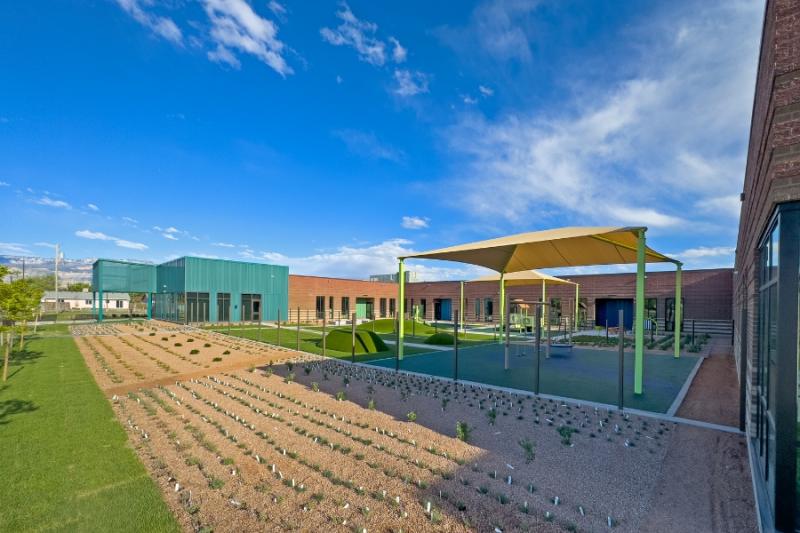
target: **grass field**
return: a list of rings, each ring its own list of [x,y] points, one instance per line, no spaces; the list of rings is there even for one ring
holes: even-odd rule
[[[571,350],[555,349],[551,358],[545,358],[543,348],[541,359],[540,393],[616,405],[618,396],[618,355],[616,351],[575,347]],[[636,396],[633,392],[633,352],[628,350],[625,356],[624,407],[663,413],[668,410],[697,361],[697,357],[686,356],[676,359],[668,355],[645,354],[645,366],[644,395]],[[485,344],[459,350],[459,379],[530,391],[534,391],[536,359],[531,348],[521,351],[512,346],[509,371],[503,369],[504,349],[500,344]],[[454,375],[454,350],[417,355],[408,354],[400,364],[400,369],[450,378]],[[370,362],[378,366],[394,368],[395,360],[392,358]]]
[[[127,443],[126,435],[88,370],[71,337],[41,336],[29,340],[23,352],[15,354],[10,367],[8,382],[0,388],[0,448],[3,452],[0,462],[0,500],[4,509],[0,514],[0,531],[179,531],[178,526],[155,485]],[[57,327],[44,329],[46,333],[61,333]]]
[[[212,328],[212,330],[231,335],[264,342],[292,349],[297,348],[297,330],[293,328],[281,328],[280,335],[280,343],[278,343],[278,330],[270,327],[262,327],[259,334],[258,327],[250,325],[249,326],[226,328],[228,327]],[[310,353],[322,354],[322,340],[321,329],[309,328],[302,328],[300,332],[300,350]],[[363,362],[395,356],[394,346],[389,346],[389,350],[370,354],[360,354],[356,355],[356,361]],[[326,355],[335,358],[348,359],[352,356],[350,351],[339,351],[327,349]],[[432,351],[427,349],[406,347],[404,353],[418,354]]]

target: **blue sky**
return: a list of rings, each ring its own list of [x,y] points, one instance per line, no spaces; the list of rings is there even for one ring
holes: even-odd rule
[[[361,277],[394,270],[396,255],[513,233],[567,225],[647,225],[650,246],[681,258],[689,268],[732,266],[764,0],[613,2],[566,0],[484,0],[476,2],[327,2],[220,0],[134,0],[66,2],[44,1],[0,3],[0,208],[4,214],[0,235],[0,254],[50,255],[52,243],[61,243],[67,257],[105,257],[159,261],[186,254],[286,263],[296,273]],[[411,267],[428,279],[467,277],[476,271],[460,265],[426,262]]]

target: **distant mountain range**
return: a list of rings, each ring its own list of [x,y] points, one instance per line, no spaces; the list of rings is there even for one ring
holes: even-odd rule
[[[52,275],[54,271],[54,258],[12,256],[8,255],[0,255],[0,265],[5,265],[12,269],[14,277],[21,276],[24,262],[25,276],[37,276]],[[59,286],[80,282],[92,283],[92,266],[95,260],[93,257],[83,259],[64,259],[59,262]]]

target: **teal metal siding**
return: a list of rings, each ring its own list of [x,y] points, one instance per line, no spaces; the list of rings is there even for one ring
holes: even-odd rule
[[[191,257],[185,257],[185,292],[209,292],[210,310],[209,320],[217,321],[217,293],[231,293],[231,321],[241,321],[241,294],[261,294],[262,315],[264,320],[276,320],[279,307],[284,318],[288,304],[288,267],[264,264]]]
[[[157,293],[181,293],[185,292],[185,258],[180,258],[162,264],[157,266]]]
[[[93,265],[92,283],[94,290],[107,292],[111,291],[120,292],[147,293],[156,291],[156,269],[155,265],[103,259],[98,259]]]

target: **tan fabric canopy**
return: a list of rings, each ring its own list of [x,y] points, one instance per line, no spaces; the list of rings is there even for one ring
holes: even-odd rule
[[[543,281],[546,285],[565,284],[570,284],[575,285],[575,282],[570,281],[546,274],[536,270],[526,270],[526,271],[510,273],[504,276],[504,282],[507,287],[514,286],[524,286],[535,285],[540,286]],[[500,278],[500,274],[491,274],[468,281],[471,282],[499,282]]]
[[[568,227],[556,229],[525,233],[439,249],[406,256],[400,259],[419,258],[445,260],[478,265],[500,272],[510,273],[542,268],[612,264],[628,264],[637,262],[637,244],[639,231],[647,228],[641,227]],[[648,247],[645,251],[645,262],[678,262]]]

